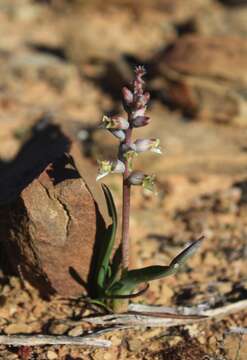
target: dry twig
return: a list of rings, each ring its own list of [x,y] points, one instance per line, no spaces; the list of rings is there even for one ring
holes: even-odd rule
[[[72,345],[85,346],[102,347],[107,348],[111,346],[111,342],[106,340],[97,339],[94,337],[89,336],[87,337],[82,337],[62,336],[40,335],[0,335],[0,345],[23,346],[30,346],[53,345]]]
[[[55,323],[65,323],[70,326],[76,326],[90,323],[95,326],[103,328],[102,330],[92,330],[90,335],[77,337],[65,336],[31,335],[12,335],[10,336],[0,335],[0,344],[17,346],[24,345],[30,346],[49,345],[61,345],[61,344],[85,346],[104,347],[111,347],[111,341],[97,339],[98,336],[111,331],[121,330],[136,327],[170,327],[189,324],[210,319],[220,319],[236,312],[247,309],[247,299],[217,308],[204,310],[201,306],[193,307],[180,307],[176,308],[137,304],[130,304],[128,313],[120,314],[110,314],[102,316],[88,317],[82,320],[77,321],[65,320],[56,320]]]

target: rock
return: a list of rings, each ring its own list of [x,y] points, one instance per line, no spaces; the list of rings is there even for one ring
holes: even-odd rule
[[[85,292],[90,274],[97,235],[104,230],[104,223],[99,212],[96,207],[95,201],[85,182],[81,177],[75,166],[71,157],[65,155],[59,159],[49,164],[21,193],[17,200],[8,206],[7,247],[7,251],[10,255],[15,271],[21,270],[23,276],[40,289],[43,294],[56,292],[66,296],[76,296]],[[79,284],[78,275],[81,279]]]
[[[135,352],[139,351],[142,346],[143,346],[143,342],[142,340],[137,338],[132,338],[134,339],[129,339],[128,342],[128,348],[130,352]]]
[[[48,360],[53,360],[58,358],[58,355],[53,351],[49,350],[46,355]]]
[[[237,355],[239,360],[243,360],[246,359],[247,347],[247,336],[245,335],[240,336],[239,334],[232,334],[227,336],[224,342],[224,349],[229,359],[233,359],[236,358],[236,353]]]
[[[23,323],[14,323],[12,324],[11,324],[6,327],[5,327],[4,331],[7,335],[16,334],[22,334],[31,333],[32,331],[32,327],[30,325]]]
[[[69,336],[74,336],[72,337],[81,336],[83,334],[83,330],[81,326],[79,325],[71,329],[68,333]]]
[[[61,323],[52,323],[49,328],[49,332],[52,334],[57,335],[63,335],[68,331],[69,327],[68,325]]]
[[[13,74],[18,75],[22,79],[28,79],[34,81],[42,81],[46,82],[56,90],[62,92],[68,82],[76,76],[76,70],[73,66],[66,63],[51,55],[47,54],[38,54],[31,52],[25,52],[17,55],[9,59],[8,70]]]
[[[93,264],[96,260],[98,244],[109,222],[105,198],[100,184],[96,183],[96,169],[87,159],[83,158],[79,147],[67,129],[48,121],[40,123],[30,131],[30,137],[20,150],[17,157],[9,164],[4,165],[0,180],[0,236],[1,246],[0,263],[5,272],[11,271],[24,277],[33,285],[37,287],[42,295],[47,296],[55,292],[67,296],[77,296],[89,291],[93,269]]]
[[[163,82],[158,87],[163,87],[161,91],[165,99],[183,109],[185,113],[198,118],[215,120],[221,122],[234,122],[246,126],[247,100],[246,102],[247,79],[246,62],[247,64],[247,44],[244,38],[238,37],[219,36],[209,37],[197,35],[188,35],[180,38],[159,57],[158,63],[159,70],[163,77]]]

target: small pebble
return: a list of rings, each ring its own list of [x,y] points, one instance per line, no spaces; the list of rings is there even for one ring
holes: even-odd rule
[[[69,329],[68,325],[60,323],[61,324],[57,323],[59,324],[53,323],[55,324],[51,324],[51,326],[49,328],[49,332],[52,334],[57,335],[61,335],[65,334],[68,330]]]
[[[139,351],[141,347],[143,344],[144,343],[140,340],[135,338],[131,339],[128,339],[128,345],[129,351],[134,352],[135,352]]]
[[[58,355],[53,351],[51,351],[49,350],[46,355],[48,360],[53,360],[58,358]]]
[[[7,335],[14,334],[23,333],[23,334],[27,333],[31,333],[32,331],[32,327],[30,325],[23,323],[14,323],[12,324],[11,324],[6,327],[5,327],[4,331]]]
[[[81,336],[83,334],[83,330],[81,326],[79,325],[71,329],[68,333],[69,336],[74,336],[72,337]]]

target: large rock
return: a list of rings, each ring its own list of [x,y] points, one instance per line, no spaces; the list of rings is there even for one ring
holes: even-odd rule
[[[93,197],[84,181],[76,169],[71,158],[64,155],[63,157],[48,165],[41,174],[28,185],[21,193],[17,200],[8,206],[8,229],[6,238],[8,253],[12,263],[16,270],[20,270],[24,276],[44,293],[56,291],[60,294],[68,296],[76,296],[86,291],[76,280],[72,274],[78,273],[86,288],[93,261],[93,255],[96,242],[97,232],[104,230],[104,224]]]
[[[175,42],[159,56],[158,63],[159,73],[163,79],[158,86],[163,97],[174,105],[181,107],[186,113],[202,119],[216,120],[222,122],[234,122],[246,126],[247,103],[246,99],[247,83],[247,72],[246,68],[247,60],[247,44],[244,38],[223,36],[213,37],[209,37],[197,35],[183,36]]]
[[[87,159],[82,157],[79,146],[67,136],[68,132],[64,131],[57,126],[51,124],[33,135],[31,139],[23,147],[14,161],[4,167],[1,173],[0,184],[0,237],[1,247],[0,266],[6,271],[12,270],[22,275],[40,290],[42,294],[46,296],[55,292],[67,296],[76,296],[90,290],[88,284],[92,285],[92,279],[95,270],[94,265],[96,260],[98,247],[109,221],[105,199],[101,186],[95,181],[96,169]]]

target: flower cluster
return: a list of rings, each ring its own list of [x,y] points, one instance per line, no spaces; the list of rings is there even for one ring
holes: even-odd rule
[[[128,185],[141,185],[148,190],[153,191],[154,187],[154,175],[147,175],[140,171],[132,171],[132,161],[134,157],[143,152],[149,151],[161,154],[160,140],[155,138],[145,139],[137,139],[132,142],[132,129],[142,127],[148,125],[150,121],[149,117],[145,115],[150,96],[149,92],[144,91],[144,87],[145,83],[143,77],[146,73],[143,66],[138,66],[135,70],[135,78],[132,85],[132,89],[125,87],[122,88],[123,103],[124,110],[126,111],[127,117],[117,116],[112,117],[104,116],[102,122],[101,126],[111,132],[114,136],[118,138],[120,142],[118,155],[118,159],[113,161],[99,161],[99,170],[97,180],[111,173],[120,173],[124,174],[124,179]]]

